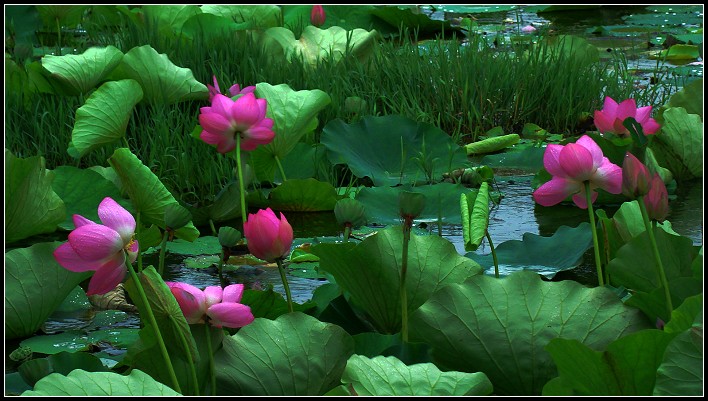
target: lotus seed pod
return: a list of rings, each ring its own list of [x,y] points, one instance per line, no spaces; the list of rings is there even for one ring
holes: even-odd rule
[[[363,203],[351,198],[345,198],[338,201],[335,205],[334,210],[335,216],[339,225],[348,225],[352,227],[358,227],[366,224],[365,210]]]
[[[402,191],[399,195],[399,210],[401,217],[406,218],[414,219],[418,217],[422,212],[425,206],[425,201],[426,199],[424,194],[420,193],[406,191]]]

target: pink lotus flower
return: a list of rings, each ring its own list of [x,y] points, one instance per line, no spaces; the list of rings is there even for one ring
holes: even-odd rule
[[[232,98],[233,97],[239,94],[243,94],[252,93],[256,90],[256,86],[248,86],[242,89],[241,90],[239,84],[234,84],[229,88],[229,92]],[[209,97],[210,103],[216,94],[221,94],[217,79],[213,75],[213,80],[214,86],[206,84],[209,91]]]
[[[643,199],[650,219],[662,222],[666,219],[670,210],[668,202],[668,193],[665,184],[659,175],[655,173],[650,183],[650,189]]]
[[[136,260],[139,247],[138,242],[133,239],[136,223],[132,215],[110,197],[105,197],[98,207],[98,216],[103,224],[98,224],[77,214],[72,215],[75,228],[68,236],[68,242],[61,245],[52,253],[60,265],[68,270],[75,272],[96,271],[89,282],[87,295],[104,294],[115,288],[124,278],[127,272],[126,258],[130,264]]]
[[[235,135],[241,135],[241,149],[247,151],[253,151],[258,145],[271,143],[276,133],[272,132],[273,120],[265,117],[267,106],[266,99],[259,99],[251,92],[240,97],[235,101],[221,94],[215,94],[212,100],[211,106],[200,108],[199,123],[203,128],[200,138],[206,143],[216,145],[219,153],[225,154],[235,149],[236,144]]]
[[[651,117],[652,106],[648,106],[637,108],[635,99],[627,99],[618,104],[609,96],[604,99],[604,106],[602,110],[594,112],[594,124],[601,133],[613,133],[619,136],[629,136],[629,131],[623,126],[623,122],[626,118],[633,117],[642,127],[644,135],[651,135],[655,133],[660,129],[660,125]]]
[[[220,286],[208,286],[203,291],[190,284],[178,282],[166,282],[172,293],[175,297],[186,319],[189,324],[204,323],[208,320],[211,325],[218,328],[224,327],[239,328],[251,323],[255,319],[249,306],[240,303],[244,289],[244,284],[232,284],[222,289]]]
[[[326,15],[322,5],[313,5],[311,12],[311,24],[316,27],[320,27],[324,24],[326,19]]]
[[[649,190],[649,185],[651,180],[651,176],[645,165],[631,153],[627,152],[624,159],[622,169],[622,193],[630,198],[634,199],[638,196],[645,196]]]
[[[525,26],[520,30],[524,33],[532,33],[536,31],[537,30],[534,26],[530,25],[526,26]]]
[[[610,162],[608,158],[603,156],[602,150],[589,136],[584,135],[575,142],[566,145],[548,144],[544,154],[544,167],[553,176],[551,180],[543,184],[533,193],[533,197],[536,202],[544,206],[553,206],[565,200],[568,196],[573,195],[572,199],[577,206],[583,209],[587,209],[587,205],[584,182],[590,182],[591,202],[596,200],[598,193],[593,190],[599,187],[614,195],[622,192],[622,171],[620,167]]]
[[[272,262],[282,258],[288,255],[293,239],[293,231],[291,226],[286,219],[284,215],[280,212],[280,218],[276,217],[275,213],[269,208],[260,210],[255,214],[249,214],[247,221],[243,225],[244,236],[247,241],[247,245],[251,254],[261,259]]]

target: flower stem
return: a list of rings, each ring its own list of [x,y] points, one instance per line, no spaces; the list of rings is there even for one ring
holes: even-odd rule
[[[592,233],[593,243],[593,247],[596,267],[598,278],[599,286],[604,286],[604,282],[602,269],[599,250],[599,245],[597,235],[596,225],[593,207],[592,206],[592,194],[589,181],[585,181],[585,191],[590,223]]]
[[[344,242],[348,242],[351,232],[351,227],[348,223],[344,228]]]
[[[161,240],[159,259],[158,268],[158,272],[161,277],[163,276],[164,268],[164,261],[165,257],[166,247],[167,240],[169,236],[169,231],[165,230],[162,241]]]
[[[209,361],[209,371],[211,386],[211,395],[216,395],[216,381],[214,365],[214,360],[212,346],[211,337],[211,333],[208,324],[204,324],[205,329],[206,333],[206,338],[207,346]]]
[[[140,237],[141,225],[141,214],[139,211],[136,215],[136,235],[139,239]],[[142,253],[140,247],[138,249],[137,262],[138,272],[142,272]]]
[[[490,246],[490,248],[493,259],[495,270],[495,277],[499,279],[499,272],[498,261],[494,246],[493,245],[491,237],[488,231],[486,231],[485,234]]]
[[[171,380],[173,384],[173,389],[181,394],[181,389],[172,364],[158,325],[146,295],[139,278],[133,268],[132,264],[127,262],[128,269],[132,279],[133,279],[142,302],[145,306],[148,321],[153,330],[159,348],[164,360]]]
[[[283,266],[282,258],[275,259],[276,260],[286,295],[288,305],[288,309],[290,313],[294,311],[293,307],[291,294],[287,280],[285,270]]]
[[[241,209],[242,224],[245,224],[247,216],[246,210],[245,191],[245,185],[243,179],[243,175],[241,161],[240,134],[236,134],[236,155],[237,169],[239,185],[239,193],[240,197]]]
[[[285,175],[285,173],[281,163],[280,160],[276,154],[274,157],[280,173],[281,175],[282,180],[284,183],[287,179]]]
[[[222,247],[222,249],[219,260],[218,269],[218,273],[220,284],[222,287],[226,287],[225,282],[223,275],[223,268],[225,256],[224,247]]]
[[[180,340],[181,344],[185,352],[186,357],[189,365],[193,383],[194,383],[194,388],[195,394],[193,395],[200,396],[198,377],[197,379],[196,367],[193,360],[187,341],[183,333],[179,330],[174,330],[178,333]]]
[[[410,239],[411,227],[406,221],[403,226],[402,260],[401,265],[400,282],[399,293],[401,305],[401,317],[402,321],[401,332],[403,342],[408,342],[408,330],[407,307],[407,302],[406,279],[408,260],[408,251]]]
[[[653,231],[653,227],[649,218],[645,203],[644,202],[643,196],[638,196],[637,199],[648,236],[651,244],[654,257],[656,259],[658,270],[660,280],[664,289],[665,298],[666,300],[667,314],[666,318],[670,319],[673,308],[668,282],[655,238]]]
[[[218,236],[218,234],[215,228],[213,220],[210,217],[209,221],[209,225],[213,236]]]

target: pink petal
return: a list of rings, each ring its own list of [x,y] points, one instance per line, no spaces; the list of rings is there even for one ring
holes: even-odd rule
[[[606,97],[605,97],[602,111],[608,119],[613,120],[614,120],[617,114],[618,104],[615,100],[608,96]]]
[[[582,135],[575,143],[580,145],[587,149],[591,153],[594,167],[597,167],[602,163],[604,155],[601,149],[597,144],[591,137],[587,135]]]
[[[642,124],[643,129],[645,136],[655,134],[661,127],[654,119],[650,118],[648,120],[643,123]]]
[[[228,97],[221,94],[216,94],[212,100],[210,112],[218,114],[231,121],[230,115],[231,117],[232,110],[235,104],[233,100]]]
[[[66,242],[56,248],[53,254],[57,262],[66,269],[75,272],[84,272],[98,269],[101,265],[101,261],[85,260],[80,257],[71,246],[69,242]]]
[[[204,293],[196,287],[186,283],[176,282],[166,282],[171,291],[178,303],[188,323],[193,324],[200,322],[202,320],[206,310],[206,303]]]
[[[591,179],[592,186],[601,188],[610,193],[614,194],[618,194],[622,192],[622,168],[610,162],[608,158],[603,158],[603,161],[597,169]]]
[[[133,240],[129,245],[128,250],[127,248],[128,259],[130,263],[134,263],[137,258],[139,249],[139,245],[137,240]]]
[[[127,268],[125,264],[125,256],[124,252],[119,252],[115,257],[111,259],[98,269],[90,279],[88,289],[86,293],[88,295],[104,294],[114,289],[118,284],[122,282],[127,272]]]
[[[652,109],[652,106],[647,106],[636,109],[635,117],[634,117],[636,121],[643,125],[644,122],[650,117]]]
[[[91,224],[97,224],[97,223],[82,216],[75,213],[72,217],[75,228],[77,228],[84,225]]]
[[[211,133],[211,132],[204,130],[200,133],[200,139],[206,143],[212,145],[216,145],[223,141],[225,137],[224,135],[220,134]]]
[[[564,201],[567,197],[580,191],[582,186],[580,182],[559,177],[553,177],[550,181],[546,182],[533,192],[533,197],[536,202],[543,206],[549,207],[555,205]]]
[[[223,294],[223,289],[219,286],[209,286],[205,288],[204,292],[206,303],[207,308],[211,307],[211,306],[222,302]]]
[[[616,119],[622,121],[629,117],[635,118],[637,109],[636,102],[634,99],[627,99],[618,104],[616,115]]]
[[[267,103],[266,99],[257,98],[256,101],[259,108],[259,116],[258,121],[262,120],[266,117],[267,109]]]
[[[266,260],[271,260],[278,256],[273,253],[273,244],[277,237],[279,232],[280,222],[269,207],[265,210],[260,210],[255,214],[250,214],[247,220],[244,224],[244,235],[246,238],[249,251],[256,257]]]
[[[548,144],[544,153],[543,161],[545,169],[553,176],[567,177],[565,171],[562,169],[558,159],[561,152],[564,146],[555,144]]]
[[[559,162],[562,168],[566,173],[569,178],[580,182],[589,180],[594,170],[593,158],[591,152],[580,144],[570,143],[564,147],[559,156]]]
[[[594,123],[598,130],[603,133],[613,132],[614,128],[613,126],[614,118],[609,115],[603,111],[595,111],[594,116]]]
[[[231,137],[227,136],[226,137],[222,137],[222,139],[217,145],[217,151],[222,154],[225,154],[235,149],[236,145],[235,137],[231,136]]]
[[[119,233],[111,228],[97,223],[92,225],[84,225],[72,231],[68,236],[69,242],[78,255],[83,259],[87,261],[103,261],[113,256],[124,247],[123,241]]]
[[[261,109],[253,93],[249,93],[243,96],[242,96],[235,101],[234,107],[231,108],[230,113],[230,118],[235,121],[240,130],[245,130],[257,123],[262,118],[261,113]]]
[[[222,302],[229,302],[238,303],[240,302],[245,288],[244,284],[232,284],[227,286],[223,290],[223,298]]]
[[[277,242],[280,247],[278,253],[279,254],[284,257],[289,253],[292,244],[293,238],[293,230],[291,226],[281,211],[280,216],[280,224],[277,238]]]
[[[206,131],[216,134],[225,135],[223,134],[230,133],[233,135],[233,129],[231,121],[226,117],[218,113],[211,112],[207,113],[202,112],[198,117],[199,122],[203,129],[203,132]]]
[[[119,233],[123,241],[123,244],[128,244],[131,240],[134,234],[136,226],[136,222],[133,216],[119,204],[110,197],[105,197],[98,207],[98,215],[102,223],[106,226],[111,228]]]
[[[573,195],[573,201],[579,208],[584,209],[588,208],[585,189],[582,185],[580,193]],[[594,203],[598,196],[597,192],[591,190],[591,202]]]
[[[207,309],[206,313],[211,319],[211,324],[215,327],[224,327],[237,328],[245,326],[254,321],[254,317],[249,306],[238,303],[222,302],[223,303],[216,304]]]

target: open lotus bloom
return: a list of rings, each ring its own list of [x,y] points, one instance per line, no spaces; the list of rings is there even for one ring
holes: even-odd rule
[[[241,89],[239,84],[234,84],[229,88],[229,92],[232,98],[233,97],[239,94],[253,93],[257,87],[253,86],[248,86]],[[206,84],[209,91],[209,99],[211,102],[216,94],[222,94],[220,90],[216,76],[213,76],[213,86]]]
[[[648,106],[637,108],[635,99],[627,99],[618,104],[615,100],[608,96],[605,98],[603,109],[594,113],[594,124],[601,133],[613,133],[619,136],[629,136],[629,131],[622,125],[625,119],[631,117],[635,119],[642,127],[644,135],[651,135],[655,133],[660,129],[660,125],[651,117],[652,106]]]
[[[246,239],[249,250],[253,255],[261,259],[271,262],[284,257],[289,254],[293,239],[293,229],[281,212],[279,219],[270,208],[260,210],[255,214],[249,214],[247,220],[243,226],[244,235]]]
[[[98,207],[98,216],[103,224],[99,224],[77,214],[73,215],[75,229],[69,234],[67,242],[59,246],[53,253],[56,260],[60,265],[68,270],[75,272],[96,271],[89,282],[87,295],[104,294],[112,290],[124,279],[127,272],[126,262],[132,263],[136,260],[139,247],[138,242],[133,239],[136,223],[132,215],[110,197],[105,197]]]
[[[258,145],[271,143],[276,133],[272,132],[273,120],[265,117],[267,106],[266,99],[257,99],[252,92],[244,95],[235,100],[221,94],[214,94],[211,105],[200,109],[199,122],[203,129],[200,138],[208,144],[217,145],[217,152],[224,154],[234,150],[236,146],[236,134],[241,136],[241,149],[245,151],[253,151]]]
[[[588,205],[586,199],[585,182],[589,182],[592,203],[596,200],[598,193],[593,189],[600,188],[612,194],[619,194],[622,190],[622,171],[620,167],[610,162],[608,158],[604,156],[599,146],[588,135],[584,135],[575,142],[565,145],[549,144],[545,150],[543,162],[546,170],[554,177],[534,191],[533,197],[536,202],[544,206],[552,206],[564,201],[567,197],[572,195],[573,202],[582,209],[587,209]]]
[[[534,26],[530,25],[528,25],[521,28],[521,31],[524,33],[532,33],[536,31],[537,30]]]
[[[244,289],[244,284],[232,284],[222,289],[220,286],[208,286],[203,291],[190,284],[178,282],[166,282],[179,305],[188,323],[193,324],[209,322],[213,326],[219,328],[224,327],[239,328],[251,323],[255,319],[249,306],[240,303]]]

